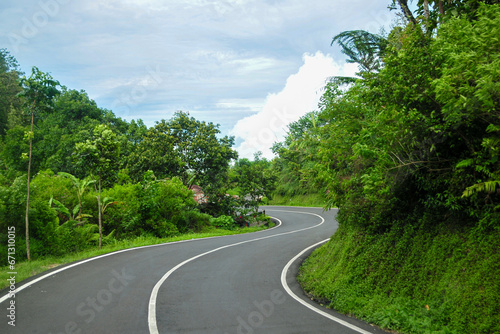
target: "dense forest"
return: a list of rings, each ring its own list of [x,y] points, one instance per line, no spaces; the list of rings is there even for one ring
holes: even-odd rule
[[[259,203],[272,188],[274,179],[266,173],[271,163],[257,154],[254,161],[238,158],[233,146],[234,138],[221,135],[218,125],[197,120],[185,112],[175,112],[170,120],[161,120],[149,128],[140,120],[128,122],[114,115],[112,111],[101,108],[83,91],[68,89],[51,76],[34,67],[30,76],[20,72],[18,63],[6,49],[1,49],[0,57],[0,229],[16,228],[16,260],[56,256],[78,251],[124,239],[145,236],[161,238],[184,233],[201,231],[208,227],[232,228],[256,215]],[[0,261],[3,266],[7,263],[6,250],[2,249]],[[7,233],[1,233],[1,244],[7,244]],[[201,198],[195,201],[194,188],[201,192]]]
[[[342,312],[358,316],[387,328],[409,333],[500,333],[500,126],[500,7],[497,1],[419,1],[415,14],[408,9],[406,1],[394,1],[394,9],[401,10],[402,22],[384,36],[357,30],[342,32],[333,38],[332,45],[341,48],[350,62],[359,63],[359,78],[334,77],[326,88],[319,109],[291,125],[287,141],[275,146],[287,176],[292,180],[326,193],[326,208],[338,207],[339,229],[329,242],[314,253],[304,264],[299,278],[306,290],[323,303]]]
[[[272,147],[277,157],[270,161],[256,154],[254,160],[238,159],[233,138],[221,135],[218,125],[193,119],[187,112],[179,112],[149,128],[140,120],[125,121],[97,105],[85,92],[66,88],[50,75],[34,67],[30,76],[20,72],[18,62],[3,48],[0,54],[0,230],[15,226],[19,259],[55,256],[145,235],[160,238],[214,226],[232,228],[240,217],[256,214],[258,206],[276,197],[288,202],[295,197],[305,196],[321,202],[325,209],[338,208],[339,230],[304,262],[298,279],[310,296],[341,312],[359,317],[382,327],[408,333],[500,333],[500,87],[500,8],[498,0],[416,1],[412,12],[406,0],[394,0],[389,9],[398,11],[400,20],[388,33],[375,34],[359,30],[346,31],[333,36],[332,47],[340,48],[350,62],[360,65],[357,77],[334,77],[327,83],[317,111],[307,110],[301,119],[289,125],[286,138]],[[193,197],[193,185],[203,191],[203,200],[197,203]],[[0,265],[8,261],[2,249]],[[2,232],[0,242],[5,245],[8,237]]]

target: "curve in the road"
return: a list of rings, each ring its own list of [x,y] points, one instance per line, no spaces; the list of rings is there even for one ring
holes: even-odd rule
[[[38,277],[30,278],[27,279],[27,283],[16,287],[16,294],[29,287],[47,278],[55,275],[59,273],[72,268],[86,263],[104,258],[109,256],[113,256],[122,253],[131,251],[135,251],[141,249],[170,245],[195,241],[200,240],[205,240],[215,238],[221,238],[231,236],[230,234],[226,236],[219,236],[196,239],[183,240],[152,245],[141,246],[120,250],[86,259],[76,262],[70,264],[58,269],[50,270],[47,274],[42,274]],[[0,298],[0,304],[4,302],[11,297],[9,295],[8,293],[1,297]],[[270,229],[264,230],[264,231],[268,231],[277,227],[280,225],[278,225]],[[254,233],[264,232],[262,231],[259,231]]]
[[[310,304],[295,294],[289,286],[287,282],[287,274],[289,269],[294,262],[305,253],[311,249],[317,247],[322,244],[327,242],[331,239],[329,238],[308,247],[291,259],[284,268],[281,275],[281,281],[284,288],[287,293],[294,299],[306,307],[315,312],[331,320],[336,322],[357,332],[363,334],[373,334],[353,325],[318,308]]]
[[[309,312],[315,306],[302,291],[295,279],[300,259],[304,257],[336,230],[336,221],[326,224],[334,214],[320,213],[320,209],[269,207],[267,213],[282,219],[284,224],[277,228],[230,238],[216,237],[140,247],[110,253],[67,265],[20,283],[16,293],[16,314],[19,324],[12,333],[73,333],[80,332],[99,333],[110,332],[131,333],[185,332],[196,333],[247,332],[260,328],[260,332],[284,333],[370,333],[354,327],[369,329],[369,325],[348,318],[329,310]],[[272,294],[279,290],[281,296],[292,296],[291,302],[283,304],[281,299],[275,301]],[[0,321],[0,332],[10,333],[13,329]],[[346,325],[331,316],[356,325]],[[0,296],[0,303],[5,302],[5,296]],[[237,307],[229,306],[233,302],[239,303]],[[275,289],[282,286],[286,289]],[[283,238],[271,239],[278,236]]]
[[[156,304],[158,293],[160,288],[169,277],[177,270],[186,264],[206,255],[228,248],[257,241],[300,232],[304,231],[321,226],[325,221],[322,217],[318,215],[313,213],[301,212],[293,212],[297,213],[308,214],[317,216],[321,219],[321,223],[316,225],[301,229],[282,233],[263,237],[244,241],[231,244],[227,245],[211,250],[190,258],[186,260],[174,267],[165,274],[157,283],[154,287],[150,297],[149,305],[148,310],[148,323],[150,334],[159,334],[157,323],[156,314]],[[278,211],[287,212],[282,210],[272,210],[274,211]],[[280,219],[273,218],[277,220],[281,223]]]

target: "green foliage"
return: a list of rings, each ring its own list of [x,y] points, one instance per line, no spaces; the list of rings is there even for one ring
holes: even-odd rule
[[[271,194],[275,187],[276,177],[271,167],[271,163],[266,159],[261,159],[261,154],[260,152],[255,155],[253,162],[247,159],[239,159],[231,169],[231,176],[230,180],[234,187],[238,189],[237,194],[239,197],[240,206],[256,213],[258,211],[258,207],[262,204],[263,198],[268,196],[271,197]]]
[[[496,48],[499,11],[498,7],[483,7],[477,21],[471,22],[465,18],[451,19],[442,26],[438,38],[432,39],[413,29],[400,30],[391,39],[384,58],[384,66],[377,75],[367,75],[344,92],[332,83],[328,86],[322,101],[320,117],[325,120],[319,130],[313,131],[323,138],[313,157],[314,169],[318,171],[317,179],[327,185],[329,207],[336,206],[343,210],[342,217],[353,224],[360,224],[373,231],[382,231],[390,226],[394,220],[417,207],[435,216],[437,220],[461,221],[464,225],[476,223],[498,205],[499,198],[494,186],[498,180],[499,163],[497,146],[499,117],[498,106],[498,53],[491,51]],[[482,202],[478,190],[487,190]],[[461,197],[468,186],[467,196]],[[298,167],[305,169],[303,163]]]
[[[48,113],[53,110],[54,105],[53,98],[60,94],[60,92],[57,87],[61,84],[52,78],[50,74],[40,71],[37,67],[33,67],[31,76],[28,78],[25,77],[21,78],[21,84],[24,89],[20,94],[26,101],[27,105],[27,109],[34,110],[43,114]]]
[[[219,216],[220,217],[210,219],[210,223],[214,226],[220,228],[228,230],[232,230],[236,228],[235,220],[230,216],[223,215]]]
[[[82,168],[89,171],[100,180],[106,180],[107,183],[111,183],[110,177],[113,177],[116,167],[119,154],[120,144],[115,133],[106,125],[99,125],[94,128],[92,139],[76,144],[76,159]]]
[[[58,247],[54,250],[53,255],[62,255],[70,253],[77,252],[94,247],[98,244],[99,237],[98,226],[94,224],[81,224],[73,220],[69,220],[57,228],[58,242],[59,242]]]
[[[238,156],[231,147],[234,143],[234,138],[230,137],[219,138],[220,131],[216,125],[199,121],[183,112],[177,112],[170,121],[163,120],[145,132],[144,137],[137,145],[129,159],[130,173],[137,182],[147,170],[152,170],[159,178],[174,177],[179,177],[186,186],[197,184],[204,188],[205,192],[211,194],[215,197],[221,193],[220,189],[224,187],[230,161]]]
[[[500,95],[499,48],[500,6],[489,6],[469,1],[458,1],[444,7],[444,14],[436,35],[424,30],[416,20],[408,26],[395,28],[389,35],[383,57],[383,65],[378,73],[361,73],[362,78],[348,87],[340,87],[335,81],[329,84],[322,99],[318,117],[321,121],[319,129],[308,129],[308,134],[322,139],[314,146],[317,153],[310,156],[317,171],[316,180],[327,187],[327,207],[337,206],[340,227],[330,243],[316,252],[305,265],[301,280],[305,288],[318,298],[327,299],[330,306],[340,311],[356,315],[389,328],[409,333],[495,333],[500,331],[498,313],[499,278],[498,256],[500,221]],[[298,145],[315,143],[302,139],[291,141]],[[306,163],[298,161],[296,170],[306,170]],[[453,6],[460,15],[445,15]],[[397,1],[404,7],[405,1]]]
[[[10,169],[18,171],[26,172],[28,165],[28,161],[22,158],[22,153],[28,152],[29,148],[29,144],[23,140],[25,132],[30,128],[17,125],[16,126],[8,130],[4,140],[4,145],[3,150],[1,153],[1,158],[7,167],[10,167]],[[35,159],[34,168],[36,170],[40,169],[37,161],[39,160]],[[37,139],[35,136],[35,143]]]
[[[212,216],[205,213],[202,213],[197,210],[188,210],[190,211],[185,211],[181,213],[181,215],[173,219],[174,222],[180,233],[197,233],[202,231],[209,227],[211,223]]]
[[[73,188],[72,181],[59,175],[55,175],[50,169],[39,173],[34,177],[31,183],[32,197],[49,202],[51,197],[57,200],[67,207],[74,207],[79,203],[78,198],[72,188]]]
[[[478,11],[483,4],[492,5],[500,3],[498,0],[457,0],[453,1],[433,0],[418,0],[416,12],[417,18],[422,20],[421,25],[425,27],[429,36],[433,34],[439,23],[442,23],[458,16],[463,16],[470,20],[475,20],[479,16]],[[414,15],[408,8],[407,0],[397,0],[402,8],[407,19],[419,28],[420,28]],[[394,9],[396,2],[396,0],[392,0],[392,8]]]
[[[0,187],[0,202],[3,203],[0,207],[0,229],[1,227],[5,232],[9,226],[14,226],[19,237],[24,231],[24,221],[27,185],[27,175],[23,175],[16,178],[9,187]]]
[[[114,230],[118,238],[148,234],[159,237],[166,237],[192,231],[200,231],[207,223],[209,218],[195,210],[197,205],[193,198],[193,193],[177,178],[162,180],[157,180],[151,172],[145,176],[145,181],[141,184],[129,184],[121,185],[117,184],[112,188],[104,191],[103,196],[113,199],[114,205],[109,206],[104,214],[104,228],[107,234]]]
[[[306,290],[336,310],[354,315],[388,328],[407,333],[493,333],[500,331],[498,324],[500,282],[498,278],[500,274],[498,264],[499,231],[486,235],[473,230],[434,225],[434,221],[422,221],[418,223],[393,228],[383,235],[371,235],[360,229],[343,225],[329,243],[314,252],[303,265],[299,279]]]
[[[76,189],[76,193],[78,200],[78,205],[74,207],[79,209],[78,210],[78,217],[75,219],[81,221],[82,218],[86,218],[82,215],[83,203],[83,196],[87,187],[96,182],[94,181],[96,180],[92,180],[88,177],[82,180],[80,180],[76,177],[75,176],[68,173],[63,172],[59,172],[58,175],[66,178],[70,179],[73,185]],[[76,215],[76,213],[73,214]],[[88,214],[87,217],[89,217]]]
[[[273,197],[294,197],[312,194],[319,194],[320,197],[326,190],[323,183],[318,181],[318,173],[316,155],[320,141],[324,140],[319,134],[319,129],[325,125],[324,119],[318,117],[318,112],[310,112],[299,119],[299,120],[288,125],[288,135],[282,143],[276,143],[273,147],[273,152],[278,155],[278,159],[274,159],[272,163],[272,169],[276,179],[275,183],[276,187],[273,193]],[[327,85],[323,100],[330,90]]]
[[[92,140],[87,140],[87,142],[77,143],[75,147],[78,160],[82,167],[88,169],[93,177],[97,177],[98,189],[97,187],[98,209],[99,239],[99,248],[102,248],[102,221],[103,207],[101,198],[102,184],[112,184],[112,178],[116,177],[115,171],[117,170],[117,159],[119,155],[120,144],[115,133],[106,125],[101,124],[94,128]]]
[[[13,117],[8,116],[16,114],[20,111],[22,102],[18,95],[22,90],[18,83],[20,73],[18,71],[18,63],[9,53],[6,49],[0,49],[0,96],[2,97],[0,100],[0,138],[4,137],[9,127],[9,122],[14,123]]]
[[[348,57],[347,62],[350,63],[357,63],[361,71],[371,72],[378,71],[382,65],[381,56],[387,44],[387,41],[384,37],[361,30],[355,30],[353,31],[344,31],[334,37],[331,44],[338,43],[342,49],[341,51]]]

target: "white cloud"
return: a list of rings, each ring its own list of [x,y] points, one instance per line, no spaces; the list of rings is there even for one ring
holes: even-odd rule
[[[231,128],[237,139],[241,156],[252,157],[254,151],[261,150],[270,156],[270,145],[282,138],[286,124],[315,109],[327,76],[342,75],[344,58],[338,46],[330,47],[332,37],[342,31],[366,28],[377,33],[379,24],[386,24],[395,13],[387,12],[387,4],[378,1],[360,0],[318,0],[313,3],[302,0],[92,0],[85,1],[51,0],[0,0],[0,46],[7,47],[17,59],[27,74],[32,66],[37,66],[70,88],[86,90],[90,97],[101,107],[113,110],[117,116],[130,120],[141,118],[149,125],[162,118],[168,118],[177,110],[188,110],[204,120],[222,124],[221,130],[225,136]],[[61,5],[47,9],[47,3]]]
[[[240,120],[230,132],[241,144],[236,148],[242,158],[252,158],[255,152],[262,151],[265,158],[272,158],[273,154],[271,148],[274,143],[283,139],[286,134],[286,126],[292,122],[296,121],[305,114],[316,109],[328,77],[342,75],[353,76],[357,69],[357,65],[350,64],[340,65],[335,62],[331,56],[318,52],[314,55],[304,54],[303,59],[303,64],[298,71],[287,79],[285,87],[277,94],[269,94],[263,107],[258,113]]]
[[[249,110],[255,112],[259,112],[262,108],[264,102],[260,99],[225,99],[220,101],[216,103],[216,108],[224,110],[224,109],[231,110]]]

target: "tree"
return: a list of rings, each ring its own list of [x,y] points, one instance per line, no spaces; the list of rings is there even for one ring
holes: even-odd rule
[[[106,125],[97,125],[94,130],[92,139],[81,143],[77,143],[75,147],[76,151],[76,155],[80,164],[91,172],[93,177],[97,178],[97,185],[98,213],[99,235],[99,248],[102,248],[102,207],[101,194],[103,181],[110,182],[112,177],[113,173],[117,171],[117,159],[119,155],[120,144],[115,133]]]
[[[232,149],[234,142],[234,137],[219,137],[220,131],[217,125],[197,120],[184,112],[176,112],[172,119],[159,121],[154,127],[147,130],[144,136],[137,144],[128,161],[128,167],[134,179],[139,180],[146,171],[151,170],[159,178],[178,177],[185,186],[189,187],[195,184],[199,185],[213,204],[217,204],[225,196],[227,185],[227,175],[231,160],[236,159],[238,154]]]
[[[498,216],[499,192],[499,158],[500,126],[499,101],[498,42],[500,11],[499,6],[489,6],[482,4],[475,12],[476,19],[471,20],[469,14],[447,20],[440,25],[436,36],[425,34],[411,25],[391,32],[397,34],[398,44],[390,44],[384,55],[384,67],[377,73],[357,82],[345,92],[332,84],[326,89],[320,117],[328,121],[320,128],[321,142],[314,157],[320,179],[328,186],[329,205],[339,207],[344,222],[349,221],[381,233],[393,224],[410,222],[413,216],[426,215],[421,221],[459,222],[463,224],[474,224],[481,220],[491,222]],[[304,171],[304,162],[299,162],[299,169]]]
[[[403,12],[404,15],[413,26],[417,26],[417,22],[411,11],[408,6],[408,1],[406,0],[397,0]],[[396,0],[394,0],[393,4],[396,1]]]
[[[273,170],[275,171],[277,179],[276,186],[276,193],[281,195],[290,196],[309,194],[318,194],[323,192],[324,188],[316,183],[317,165],[316,157],[318,152],[318,146],[322,139],[320,136],[320,129],[326,125],[324,119],[320,118],[318,112],[314,111],[306,114],[298,120],[288,125],[288,132],[283,142],[277,143],[273,146],[273,152],[279,156],[273,162]],[[323,98],[329,95],[329,87],[335,84],[331,83],[327,87]]]
[[[2,97],[0,100],[0,137],[5,135],[7,130],[9,127],[9,114],[15,111],[21,110],[21,101],[17,95],[22,91],[22,89],[18,82],[20,74],[18,68],[19,66],[16,60],[4,49],[0,49],[0,96]]]
[[[231,160],[237,159],[237,153],[232,148],[234,141],[234,137],[227,137],[217,138],[220,133],[219,126],[212,123],[207,123],[203,121],[199,121],[183,112],[177,112],[168,124],[170,128],[173,139],[174,150],[181,163],[178,171],[178,175],[188,187],[196,183],[203,187],[205,191],[217,193],[224,183]]]
[[[164,178],[179,175],[178,170],[180,169],[181,161],[174,150],[174,137],[172,136],[171,129],[167,121],[163,120],[144,132],[140,138],[135,138],[131,152],[127,159],[127,166],[133,179],[137,182],[143,179],[145,173],[150,169],[158,178]]]
[[[440,23],[448,20],[453,17],[457,17],[465,14],[470,20],[475,20],[478,16],[477,12],[481,5],[482,4],[492,5],[500,3],[500,0],[449,0],[445,1],[441,0],[417,0],[417,8],[415,12],[417,15],[423,17],[423,21],[428,35],[431,36]],[[414,28],[419,25],[418,21],[419,17],[415,17],[409,8],[407,0],[393,0],[391,9],[395,9],[396,1],[400,6],[404,15]]]
[[[28,170],[26,216],[26,235],[27,257],[30,261],[29,240],[29,213],[30,191],[31,162],[32,158],[32,146],[34,135],[33,130],[35,112],[45,112],[51,110],[53,106],[53,98],[60,93],[57,88],[60,84],[56,81],[48,74],[42,72],[37,68],[33,66],[32,74],[29,78],[23,77],[21,83],[24,89],[21,95],[25,98],[27,104],[31,115],[31,125],[30,132],[25,133],[25,137],[29,142]]]
[[[268,197],[275,187],[275,179],[274,174],[271,170],[271,164],[267,159],[261,158],[262,152],[257,152],[254,157],[254,161],[251,161],[245,158],[237,161],[232,169],[233,180],[234,184],[239,190],[239,196],[244,204],[244,206],[249,208],[256,213],[264,197]]]
[[[497,37],[500,32],[500,7],[482,5],[476,10],[477,20],[471,21],[465,16],[451,20],[441,26],[440,34],[434,43],[435,53],[444,58],[441,77],[433,82],[437,100],[443,105],[442,112],[445,122],[445,129],[459,135],[461,141],[465,143],[465,153],[455,166],[457,174],[461,172],[475,177],[469,177],[463,195],[465,197],[472,197],[486,207],[500,205],[500,72],[498,71],[500,42]],[[481,193],[486,196],[480,198]]]
[[[379,35],[373,34],[363,30],[355,30],[351,31],[345,31],[335,36],[330,44],[338,43],[342,49],[341,52],[348,56],[347,63],[357,63],[361,71],[368,72],[374,72],[380,70],[381,66],[382,66],[381,57],[388,41],[383,37]]]

